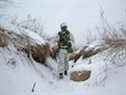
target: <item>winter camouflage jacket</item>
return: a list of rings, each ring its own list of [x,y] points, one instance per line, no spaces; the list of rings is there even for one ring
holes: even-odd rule
[[[59,36],[58,44],[59,48],[63,48],[67,50],[68,53],[73,52],[72,45],[72,43],[71,43],[73,39],[72,40],[72,36],[71,33],[67,30],[66,31],[62,31],[58,32],[58,38]]]

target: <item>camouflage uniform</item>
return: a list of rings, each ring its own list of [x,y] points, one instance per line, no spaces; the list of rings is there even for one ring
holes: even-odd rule
[[[58,78],[61,78],[59,79],[63,78],[63,76],[69,68],[69,65],[67,59],[65,55],[67,54],[67,51],[64,49],[60,49],[59,52],[57,62],[58,60],[58,68],[57,66],[58,72],[57,70],[58,74]]]
[[[60,49],[66,49],[68,53],[74,52],[73,51],[71,41],[71,35],[69,31],[67,29],[66,31],[62,31],[58,33],[59,37],[59,41],[58,44]]]
[[[67,70],[68,72],[69,66],[68,61],[66,56],[68,52],[69,53],[73,52],[71,41],[71,36],[70,32],[66,29],[67,30],[61,30],[58,34],[59,38],[58,42],[59,50],[59,58],[58,56],[59,61],[58,64],[59,62],[58,71],[60,80],[62,78],[63,78],[64,73],[66,76],[67,74]]]

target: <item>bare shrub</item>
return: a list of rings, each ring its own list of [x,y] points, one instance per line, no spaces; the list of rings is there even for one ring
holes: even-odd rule
[[[17,26],[18,29],[18,27],[26,30],[29,30],[38,34],[42,37],[44,38],[45,34],[46,35],[43,31],[43,24],[42,24],[40,19],[33,18],[29,13],[29,16],[28,14],[26,18],[23,18],[23,20],[18,19],[20,18],[14,17],[13,18],[11,21],[11,23]]]
[[[125,49],[126,45],[125,46],[126,43],[126,29],[125,31],[124,27],[119,28],[121,29],[116,29],[119,27],[114,27],[114,25],[111,25],[107,20],[107,19],[104,14],[104,11],[101,6],[100,17],[102,24],[102,28],[103,32],[101,36],[102,36],[102,40],[104,40],[105,44],[110,46],[111,47],[115,48],[118,47],[124,47]]]
[[[100,14],[102,22],[102,26],[103,34],[101,35],[102,37],[102,41],[103,39],[105,43],[103,44],[106,46],[108,46],[108,50],[103,52],[102,52],[104,59],[104,61],[103,59],[105,65],[104,66],[103,71],[98,74],[97,77],[102,76],[100,75],[104,74],[104,77],[102,78],[98,78],[102,80],[98,81],[100,80],[95,81],[98,83],[96,83],[97,85],[102,84],[104,85],[107,78],[111,76],[112,75],[108,73],[111,73],[108,71],[113,70],[115,70],[120,67],[124,67],[126,64],[126,59],[125,61],[126,55],[126,30],[124,26],[121,26],[121,28],[117,27],[113,26],[115,25],[110,25],[110,24],[107,20],[104,15],[104,11],[102,9],[102,12]],[[101,54],[100,56],[102,56]]]

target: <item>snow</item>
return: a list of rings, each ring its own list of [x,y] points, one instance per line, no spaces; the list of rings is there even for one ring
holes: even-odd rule
[[[126,89],[126,84],[125,82],[126,78],[125,73],[126,75],[125,56],[125,50],[120,49],[114,50],[115,54],[108,50],[92,57],[88,59],[83,60],[81,58],[75,63],[72,61],[69,62],[70,66],[69,74],[73,71],[84,70],[91,70],[91,75],[90,79],[82,82],[75,82],[69,79],[69,75],[62,80],[57,79],[55,74],[57,67],[57,62],[48,57],[47,64],[52,68],[48,68],[33,61],[29,60],[25,54],[19,51],[11,44],[9,46],[4,48],[0,48],[0,85],[0,95],[32,95],[30,94],[37,95],[74,95],[126,95],[125,87]],[[39,34],[33,31],[28,29],[24,29],[21,25],[17,25],[17,23],[13,24],[8,21],[14,17],[18,17],[22,20],[29,14],[34,17],[42,19],[42,22],[44,30],[49,36],[54,36],[59,29],[59,24],[63,22],[67,23],[70,30],[73,34],[76,40],[76,47],[82,47],[87,44],[87,40],[92,40],[95,42],[90,43],[88,49],[95,47],[96,48],[102,46],[103,41],[99,40],[99,34],[96,30],[96,25],[101,24],[99,17],[100,6],[102,6],[105,12],[105,16],[110,24],[117,26],[119,25],[114,23],[120,23],[125,24],[125,12],[126,5],[125,7],[126,1],[124,0],[83,0],[52,0],[54,1],[46,0],[12,0],[14,4],[9,5],[10,3],[5,3],[6,7],[2,6],[0,9],[0,24],[8,30],[15,33],[20,35],[24,35],[32,40],[32,42],[40,44],[45,44],[46,40]],[[0,0],[0,5],[3,4],[4,0]],[[32,90],[34,84],[36,84],[34,88],[34,93]],[[94,35],[98,40],[94,41]],[[92,39],[87,39],[88,36]],[[122,55],[121,51],[123,53],[123,57]],[[112,56],[116,54],[116,56]],[[118,52],[118,54],[115,53]],[[74,65],[74,67],[71,66]]]
[[[77,40],[76,39],[76,44],[81,46],[85,42],[85,38],[88,36],[92,37],[92,36],[96,35],[96,38],[99,38],[99,33],[97,33],[96,26],[101,26],[100,16],[99,11],[100,13],[101,9],[100,7],[102,7],[105,13],[105,16],[110,24],[118,25],[123,22],[125,26],[125,13],[126,5],[125,7],[126,1],[124,0],[92,0],[68,0],[52,0],[54,1],[46,0],[11,0],[15,3],[7,7],[5,11],[2,11],[5,9],[1,9],[1,15],[0,21],[2,21],[4,19],[5,22],[8,18],[8,16],[12,16],[10,17],[16,16],[22,19],[28,15],[29,14],[34,17],[37,18],[42,19],[42,22],[44,26],[44,31],[50,35],[54,35],[55,33],[59,31],[59,26],[62,22],[66,22],[68,25],[69,29],[74,35],[74,36]],[[91,32],[89,33],[91,34],[87,35],[89,31]]]
[[[76,82],[69,80],[69,76],[65,77],[66,78],[62,80],[58,80],[55,75],[53,71],[50,69],[33,61],[33,63],[28,59],[24,53],[17,51],[15,47],[11,44],[6,48],[0,48],[0,61],[1,59],[0,66],[0,73],[1,77],[0,80],[0,84],[3,86],[0,86],[0,94],[3,95],[25,95],[34,94],[41,95],[39,94],[48,95],[86,95],[114,95],[125,95],[126,91],[125,90],[126,85],[125,82],[126,77],[125,76],[126,70],[125,65],[121,67],[119,67],[113,64],[110,64],[111,62],[112,61],[107,59],[108,68],[109,67],[107,71],[105,71],[106,69],[105,61],[102,59],[106,58],[105,55],[107,51],[95,56],[91,58],[91,64],[89,64],[89,59],[84,60],[80,59],[75,65],[74,63],[74,68],[70,67],[69,74],[71,71],[78,70],[90,70],[92,71],[90,79],[86,81],[82,82]],[[52,69],[55,69],[56,63],[50,57],[48,60],[48,64],[51,64]],[[33,93],[32,91],[33,85],[36,83]],[[72,60],[69,65],[73,64]],[[107,73],[107,77],[106,79],[106,75]],[[125,58],[125,56],[122,57]]]
[[[41,37],[42,36],[37,33],[35,33],[35,32],[28,29],[25,29],[23,28],[19,25],[13,24],[9,22],[5,22],[0,25],[9,31],[9,32],[13,32],[20,35],[25,36],[30,39],[36,43],[40,44],[44,44],[47,42]]]

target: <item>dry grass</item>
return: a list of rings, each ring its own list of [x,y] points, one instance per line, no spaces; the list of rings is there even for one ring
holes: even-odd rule
[[[8,44],[8,37],[6,31],[2,28],[0,26],[0,47],[6,47]]]
[[[120,30],[118,34],[118,32],[106,32],[102,35],[104,35],[103,40],[104,40],[106,45],[108,45],[112,48],[123,47],[121,48],[126,48],[126,32],[125,34],[126,31],[121,31],[121,33],[120,35]],[[121,35],[122,33],[123,37],[121,37]]]
[[[9,32],[9,31],[5,29],[0,27],[0,47],[6,47],[8,44],[8,42],[14,43],[13,44],[15,47],[19,52],[23,52],[27,54],[29,58],[29,53],[31,54],[33,59],[37,62],[42,63],[46,63],[46,58],[52,55],[52,51],[51,53],[50,48],[48,45],[39,45],[31,41],[28,40],[30,39],[26,39],[28,38],[22,35],[19,35],[13,32]]]
[[[126,35],[123,33],[122,33],[124,37],[122,38],[120,34],[117,32],[118,33],[114,32],[106,32],[103,34],[103,38],[104,42],[101,47],[98,47],[97,49],[94,47],[90,48],[87,46],[86,46],[78,52],[76,54],[75,52],[69,55],[69,59],[72,60],[74,60],[75,63],[82,55],[83,59],[88,58],[97,54],[104,51],[105,50],[109,49],[110,48],[121,48],[119,47],[124,48],[126,48]]]
[[[33,58],[36,62],[42,63],[46,63],[46,58],[50,56],[50,50],[48,46],[46,45],[39,45],[35,46],[31,46],[31,54]]]

